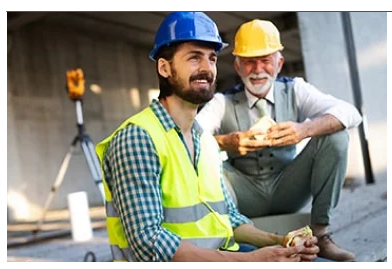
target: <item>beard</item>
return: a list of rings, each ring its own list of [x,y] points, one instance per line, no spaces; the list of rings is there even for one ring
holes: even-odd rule
[[[188,88],[186,88],[187,83],[178,76],[175,68],[172,67],[173,76],[168,79],[169,84],[173,93],[182,99],[188,102],[196,105],[200,105],[206,103],[212,99],[214,95],[216,86],[216,81],[214,77],[211,73],[205,72],[199,73],[192,75],[189,79]],[[206,87],[200,87],[196,88],[190,83],[197,80],[206,80],[210,85]]]
[[[259,74],[257,75],[252,73],[252,74],[247,77],[241,77],[242,80],[247,89],[252,93],[256,95],[261,95],[265,93],[270,89],[276,78],[276,76],[273,77],[266,73]],[[265,78],[268,80],[263,84],[255,84],[257,85],[252,84],[251,79],[262,79]]]

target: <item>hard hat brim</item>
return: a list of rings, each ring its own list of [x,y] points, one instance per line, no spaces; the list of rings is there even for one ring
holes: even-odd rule
[[[209,41],[205,39],[177,39],[177,40],[165,43],[165,44],[155,48],[154,46],[153,50],[149,53],[149,58],[154,61],[158,60],[156,58],[156,56],[157,52],[162,48],[166,46],[167,47],[171,45],[176,43],[193,42],[197,42],[213,44],[215,45],[215,51],[216,53],[220,53],[223,50],[229,46],[229,44],[224,42]]]
[[[250,52],[244,53],[246,52],[238,52],[234,51],[231,53],[235,56],[242,57],[260,57],[272,54],[279,51],[281,51],[285,48],[282,46],[279,47],[275,49],[274,49],[264,50],[266,49],[260,50],[254,50]]]

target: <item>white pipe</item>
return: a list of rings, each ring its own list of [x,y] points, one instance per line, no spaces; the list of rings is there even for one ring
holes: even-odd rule
[[[72,237],[74,241],[81,242],[90,240],[93,236],[88,204],[87,193],[85,192],[75,192],[77,193],[72,193],[67,196],[71,222],[72,232]]]

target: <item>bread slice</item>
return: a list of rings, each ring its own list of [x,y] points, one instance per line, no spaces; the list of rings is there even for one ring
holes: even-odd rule
[[[250,129],[250,130],[254,130],[261,131],[265,134],[255,136],[255,139],[260,140],[264,139],[266,133],[269,128],[276,124],[276,123],[274,120],[267,116],[264,116],[258,120]]]

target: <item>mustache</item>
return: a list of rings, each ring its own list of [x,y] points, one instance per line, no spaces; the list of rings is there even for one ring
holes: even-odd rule
[[[254,79],[262,79],[266,78],[267,79],[271,79],[272,77],[268,74],[252,74],[247,78]]]
[[[214,80],[214,78],[212,74],[210,73],[200,73],[195,75],[194,75],[189,78],[190,82],[194,81],[195,80],[207,80],[207,82],[212,83]]]

